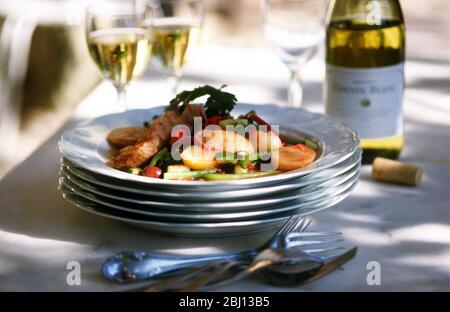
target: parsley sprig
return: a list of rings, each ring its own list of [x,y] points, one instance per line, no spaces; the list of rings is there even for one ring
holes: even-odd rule
[[[174,99],[170,101],[169,109],[180,109],[181,112],[189,103],[198,98],[204,96],[209,95],[206,101],[205,106],[205,113],[208,118],[212,116],[218,115],[223,116],[228,116],[236,104],[237,100],[234,94],[229,93],[221,90],[227,86],[223,85],[219,88],[215,88],[209,85],[204,85],[206,86],[198,87],[190,91],[184,91],[176,95]]]

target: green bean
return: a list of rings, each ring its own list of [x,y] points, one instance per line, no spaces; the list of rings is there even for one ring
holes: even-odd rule
[[[213,174],[218,170],[214,169],[209,169],[211,170],[200,170],[185,172],[165,172],[163,178],[163,179],[168,180],[193,179],[191,178],[196,179],[202,178],[206,175],[209,174]]]
[[[294,145],[302,143],[300,140],[296,139],[286,135],[283,135],[283,138],[286,143],[286,144],[290,145]]]
[[[220,125],[222,129],[227,129],[225,128],[229,125],[233,125],[234,126],[239,125],[244,126],[244,127],[248,125],[248,120],[246,119],[226,119],[220,121],[219,124]]]
[[[237,180],[253,178],[269,176],[281,173],[281,171],[278,171],[274,170],[272,171],[268,171],[252,172],[248,173],[232,174],[225,174],[215,173],[207,174],[203,175],[203,178],[210,181],[224,181]]]
[[[165,147],[159,151],[152,159],[149,165],[154,166],[156,166],[158,162],[168,151],[169,150]]]
[[[259,153],[254,153],[256,154],[253,154],[245,156],[245,158],[239,160],[238,164],[243,168],[247,168],[248,167],[248,163],[253,162],[255,162],[261,160],[262,156],[264,156]]]
[[[317,150],[319,148],[318,144],[313,141],[309,139],[306,139],[305,141],[305,145],[315,150]]]

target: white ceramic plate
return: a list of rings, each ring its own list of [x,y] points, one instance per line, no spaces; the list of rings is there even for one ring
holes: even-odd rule
[[[161,113],[165,107],[161,107],[145,110],[132,110],[124,113],[107,115],[81,123],[72,129],[64,133],[59,143],[61,153],[71,162],[91,172],[126,182],[131,181],[149,186],[166,187],[182,190],[207,189],[222,190],[234,190],[278,183],[331,167],[343,161],[352,155],[359,148],[359,139],[354,131],[337,120],[326,115],[312,113],[302,109],[284,108],[271,105],[260,105],[238,104],[233,112],[234,116],[254,110],[263,118],[272,125],[280,125],[280,130],[293,135],[310,137],[320,145],[320,152],[318,158],[314,163],[307,167],[273,176],[245,180],[213,182],[197,181],[174,181],[149,178],[130,174],[113,169],[106,164],[107,157],[110,153],[110,148],[106,140],[107,134],[115,128],[127,126],[140,126],[145,121],[151,120],[153,116]]]
[[[121,191],[146,196],[154,197],[168,201],[198,202],[217,203],[222,203],[226,201],[240,201],[258,198],[266,197],[284,192],[296,190],[300,189],[306,186],[327,181],[344,173],[355,167],[359,167],[361,156],[361,150],[357,148],[357,151],[349,158],[331,168],[329,168],[291,180],[282,185],[255,187],[251,189],[246,189],[227,191],[220,191],[205,189],[201,189],[193,191],[167,190],[163,190],[156,188],[151,185],[144,185],[136,183],[120,181],[89,172],[89,171],[76,167],[63,160],[63,166],[68,174],[78,178],[90,184],[111,189],[112,190]]]
[[[80,191],[93,194],[107,199],[121,202],[125,205],[135,205],[139,209],[154,209],[164,211],[171,210],[190,214],[198,212],[210,213],[215,212],[246,211],[254,209],[277,205],[294,200],[306,201],[316,197],[346,182],[359,174],[359,165],[340,175],[323,182],[311,184],[300,189],[286,192],[272,196],[249,200],[217,202],[207,202],[169,201],[142,195],[119,191],[91,184],[82,180],[69,172],[64,168],[61,169],[61,179],[63,183],[70,187],[78,189]]]
[[[319,190],[305,199],[295,199],[281,204],[248,210],[242,209],[241,211],[229,212],[188,212],[166,211],[152,207],[140,205],[112,199],[82,190],[72,183],[64,179],[60,179],[60,185],[63,192],[79,196],[93,203],[102,205],[106,207],[138,214],[162,220],[174,222],[211,222],[253,220],[264,217],[294,210],[302,211],[306,210],[311,211],[310,207],[329,199],[338,196],[354,186],[358,179],[358,174],[338,185]]]
[[[317,205],[311,205],[309,210],[298,211],[294,210],[283,214],[258,220],[248,221],[226,222],[200,223],[182,223],[155,221],[148,217],[147,218],[137,214],[127,212],[109,208],[101,205],[93,203],[79,196],[67,193],[63,193],[64,198],[81,209],[86,211],[103,217],[122,222],[166,235],[172,235],[186,237],[195,237],[202,238],[244,235],[268,230],[280,227],[285,222],[293,215],[299,215],[304,216],[322,211],[337,204],[347,197],[351,191],[350,189],[340,195],[316,204]]]

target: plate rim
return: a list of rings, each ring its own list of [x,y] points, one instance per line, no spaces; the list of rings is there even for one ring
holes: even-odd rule
[[[274,214],[278,214],[294,210],[304,209],[309,205],[313,205],[318,204],[327,199],[338,196],[355,187],[358,182],[359,174],[359,170],[356,175],[347,180],[335,187],[332,187],[333,191],[329,193],[326,188],[321,194],[310,200],[307,200],[302,202],[294,203],[296,200],[289,201],[282,204],[263,209],[253,209],[248,211],[228,212],[229,213],[223,212],[207,214],[208,213],[196,214],[191,213],[185,214],[180,214],[172,212],[165,212],[145,211],[122,206],[99,199],[96,198],[92,199],[92,194],[87,195],[82,191],[73,191],[72,188],[65,183],[61,181],[65,188],[69,188],[69,192],[73,192],[76,196],[80,196],[88,201],[113,209],[149,217],[164,218],[176,218],[188,220],[199,220],[211,222],[218,222],[222,220],[239,219],[254,218],[258,218]]]
[[[221,202],[186,202],[182,203],[172,202],[168,203],[167,201],[155,199],[149,200],[145,199],[141,200],[125,197],[117,196],[101,190],[95,190],[95,186],[91,186],[88,182],[84,181],[77,177],[72,176],[63,169],[60,174],[60,179],[66,180],[81,191],[92,193],[98,196],[113,200],[117,200],[129,204],[134,204],[144,206],[148,205],[148,208],[166,209],[172,211],[196,213],[203,212],[226,212],[237,211],[245,209],[252,210],[262,207],[277,205],[315,195],[319,193],[329,186],[322,185],[333,179],[334,181],[332,188],[341,185],[359,174],[360,165],[356,165],[343,173],[333,177],[329,180],[310,184],[303,187],[306,189],[310,187],[315,186],[319,188],[310,192],[303,193],[299,193],[300,189],[295,191],[297,194],[284,197],[280,196],[272,195],[266,198],[237,200]],[[283,197],[279,201],[277,197]],[[200,209],[195,207],[202,207]]]
[[[280,214],[286,214],[286,216],[273,216],[270,218],[258,220],[249,220],[225,222],[213,222],[203,223],[199,222],[197,223],[157,221],[142,220],[132,219],[115,215],[107,212],[108,213],[103,212],[93,211],[95,209],[103,209],[99,208],[86,207],[87,203],[81,203],[66,197],[71,196],[63,193],[63,198],[68,202],[82,210],[98,215],[111,220],[121,221],[126,223],[145,224],[149,225],[153,224],[158,226],[167,227],[183,228],[184,227],[191,227],[199,229],[209,228],[226,227],[228,226],[235,227],[253,225],[280,221],[293,215],[299,215],[304,216],[313,214],[329,208],[335,205],[350,195],[352,188],[350,188],[341,194],[332,198],[327,199],[320,203],[321,205],[325,203],[324,207],[313,209],[297,214],[290,214],[297,210],[295,209]],[[331,205],[327,206],[329,202]]]

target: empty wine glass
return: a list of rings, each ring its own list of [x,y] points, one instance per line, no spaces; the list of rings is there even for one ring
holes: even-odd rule
[[[317,50],[324,37],[324,17],[326,10],[326,0],[261,0],[261,9],[263,17],[263,26],[265,35],[281,59],[288,67],[291,73],[291,77],[288,90],[288,104],[292,107],[297,107],[301,106],[303,96],[303,92],[301,78],[301,71],[305,64],[310,60]]]
[[[151,46],[151,34],[147,26],[150,24],[151,14],[148,10],[144,1],[135,0],[127,1],[112,0],[108,1],[102,1],[88,7],[86,14],[86,38],[90,54],[92,58],[99,68],[103,77],[112,82],[117,91],[119,107],[123,110],[127,110],[126,91],[131,79],[141,74],[145,70],[150,56]]]
[[[199,42],[201,28],[203,20],[203,2],[200,0],[156,0],[149,2],[152,9],[154,17],[152,25],[152,33],[154,41],[153,50],[153,56],[157,59],[164,69],[168,77],[171,89],[172,95],[176,94],[179,81],[182,74],[182,70],[184,65],[191,56],[193,51]]]

